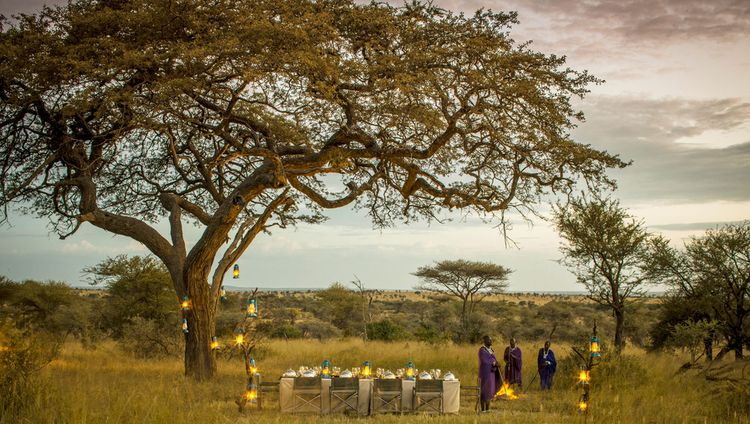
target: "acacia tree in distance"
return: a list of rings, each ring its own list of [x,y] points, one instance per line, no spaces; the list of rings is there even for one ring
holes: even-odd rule
[[[178,297],[191,297],[185,352],[185,373],[199,379],[211,378],[216,368],[210,345],[223,276],[260,233],[300,222],[321,222],[323,210],[352,204],[367,211],[376,226],[387,226],[397,220],[432,219],[443,210],[466,209],[500,221],[505,210],[532,212],[544,194],[569,194],[581,180],[596,190],[613,184],[605,174],[606,168],[626,166],[619,158],[572,141],[568,133],[582,115],[571,107],[570,97],[583,97],[595,77],[563,67],[565,58],[544,55],[515,44],[507,35],[516,15],[483,11],[466,18],[417,1],[399,8],[383,4],[356,5],[353,1],[272,0],[243,1],[73,0],[67,5],[3,24],[0,36],[0,205],[48,219],[62,238],[69,237],[84,223],[139,241],[166,265]],[[203,232],[189,248],[183,233],[184,223],[197,224]],[[160,233],[153,224],[166,217],[169,223],[168,235]]]
[[[413,275],[418,277],[423,281],[414,289],[430,292],[447,294],[459,298],[462,306],[460,315],[462,334],[466,334],[469,329],[469,318],[474,312],[476,306],[487,296],[504,292],[508,285],[508,276],[513,271],[500,265],[487,262],[461,260],[446,260],[437,262],[433,265],[420,267]]]
[[[645,268],[650,236],[642,222],[636,220],[621,207],[616,199],[596,199],[591,200],[581,199],[572,200],[567,208],[557,208],[555,215],[556,226],[563,240],[560,249],[564,256],[563,261],[575,275],[578,282],[585,287],[591,300],[599,304],[609,306],[612,310],[616,321],[614,342],[617,355],[621,352],[624,344],[623,333],[626,308],[627,303],[632,298],[643,294],[643,285],[649,281]]]
[[[750,220],[739,224],[728,224],[718,228],[709,230],[703,236],[693,237],[686,243],[684,251],[676,249],[663,242],[654,244],[650,257],[650,270],[658,281],[667,284],[671,289],[671,295],[679,302],[689,302],[691,306],[691,318],[697,322],[703,322],[713,324],[707,328],[711,330],[715,327],[719,333],[723,335],[727,342],[716,358],[719,358],[729,351],[734,351],[736,359],[743,359],[743,346],[750,344]],[[710,352],[712,337],[707,337],[706,350]]]

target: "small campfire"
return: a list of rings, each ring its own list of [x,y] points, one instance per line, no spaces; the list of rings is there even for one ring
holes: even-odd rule
[[[513,389],[514,388],[505,382],[497,393],[496,392],[495,398],[499,398],[509,400],[513,400],[518,399],[518,396]]]

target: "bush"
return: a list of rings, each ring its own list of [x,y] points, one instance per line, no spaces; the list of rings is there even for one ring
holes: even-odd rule
[[[20,415],[31,407],[40,389],[39,378],[39,371],[56,357],[59,351],[60,342],[51,342],[51,335],[41,332],[31,332],[18,329],[8,321],[2,321],[0,325],[0,394],[0,417]]]
[[[125,351],[133,354],[138,357],[145,358],[151,358],[167,356],[179,356],[182,352],[184,348],[183,334],[179,330],[176,321],[171,326],[169,321],[166,323],[137,316],[130,319],[127,323],[122,326],[122,336],[119,340],[120,344]]]
[[[368,324],[367,327],[368,338],[372,340],[393,341],[400,340],[406,338],[406,333],[403,328],[387,319],[385,319],[380,321]]]

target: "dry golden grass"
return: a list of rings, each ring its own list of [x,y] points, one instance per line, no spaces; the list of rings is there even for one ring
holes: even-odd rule
[[[575,387],[575,365],[570,361],[561,361],[553,392],[541,393],[536,380],[518,401],[494,401],[492,413],[477,416],[474,412],[474,399],[464,399],[460,416],[386,416],[356,419],[343,417],[292,416],[279,414],[272,399],[267,410],[239,413],[234,401],[244,388],[244,371],[239,358],[220,360],[217,378],[209,383],[197,384],[182,376],[182,361],[176,358],[146,361],[126,356],[112,343],[105,343],[93,351],[85,350],[75,343],[66,345],[60,357],[44,370],[35,409],[23,416],[15,415],[0,418],[0,422],[65,423],[291,423],[367,421],[409,423],[488,423],[508,420],[517,423],[595,422],[606,423],[710,423],[727,422],[750,423],[748,417],[735,411],[735,406],[749,399],[735,396],[719,383],[709,383],[694,373],[674,375],[682,361],[671,355],[648,355],[631,349],[617,365],[604,364],[592,372],[592,412],[587,418],[574,412],[579,391]],[[421,369],[436,368],[454,372],[466,386],[476,384],[477,346],[431,345],[415,342],[383,343],[343,340],[339,341],[272,341],[259,354],[258,363],[266,380],[277,378],[284,370],[302,365],[318,365],[324,358],[343,368],[360,365],[364,360],[372,360],[375,367],[400,368],[410,359]],[[535,359],[538,345],[524,345],[524,385],[528,386],[535,372]],[[559,357],[566,357],[569,350],[564,346],[554,346]]]

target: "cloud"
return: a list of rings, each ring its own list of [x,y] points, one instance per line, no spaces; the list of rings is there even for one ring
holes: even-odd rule
[[[750,179],[750,128],[746,125],[750,120],[750,103],[739,99],[697,100],[675,99],[650,99],[616,96],[590,98],[582,107],[588,118],[574,133],[575,139],[620,155],[624,160],[633,160],[633,166],[612,173],[620,183],[620,195],[631,200],[642,201],[694,202],[723,200],[730,201],[741,201],[750,199],[747,183]],[[727,139],[743,141],[728,146]]]
[[[709,229],[713,229],[722,226],[732,224],[740,224],[744,221],[726,221],[724,222],[703,222],[693,223],[675,224],[671,224],[653,225],[648,227],[657,230],[676,231],[704,231]]]

